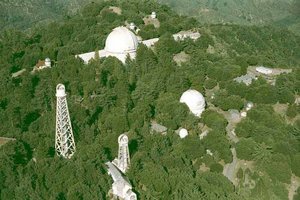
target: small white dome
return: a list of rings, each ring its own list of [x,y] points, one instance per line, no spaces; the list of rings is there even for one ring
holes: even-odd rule
[[[127,135],[123,134],[121,134],[118,138],[118,143],[122,145],[127,144],[128,144],[128,139]]]
[[[65,90],[65,86],[62,84],[58,84],[56,88],[56,96],[59,97],[65,97],[66,95]]]
[[[156,18],[156,12],[153,11],[151,14],[151,18],[154,19]]]
[[[137,27],[135,25],[132,21],[129,26],[130,29],[133,30]]]
[[[184,138],[188,135],[188,131],[185,129],[183,128],[179,130],[179,134],[180,138]]]
[[[199,92],[195,90],[191,90],[191,89],[183,93],[180,99],[181,104],[182,103],[185,103],[189,108],[192,113],[196,116],[199,117],[201,117],[202,112],[205,110],[205,100],[202,94]]]
[[[252,102],[247,102],[245,107],[246,109],[246,111],[248,111],[252,109],[254,105]]]
[[[118,54],[123,54],[132,53],[136,51],[138,44],[138,40],[135,34],[129,30],[125,27],[118,27],[114,29],[113,30],[108,36],[106,40],[105,47],[105,51],[109,52],[107,53]]]
[[[47,67],[51,67],[51,62],[50,58],[46,58],[45,61],[45,66]]]

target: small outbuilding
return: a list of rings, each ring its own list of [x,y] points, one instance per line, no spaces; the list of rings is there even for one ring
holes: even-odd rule
[[[167,129],[168,131],[167,127],[166,127],[155,122],[152,122],[151,125],[150,130],[151,128],[151,134],[155,133],[159,133],[163,135],[167,134]]]

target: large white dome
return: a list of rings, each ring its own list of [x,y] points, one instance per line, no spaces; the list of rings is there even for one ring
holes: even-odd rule
[[[182,103],[185,103],[189,108],[192,113],[196,116],[201,117],[202,112],[205,110],[205,100],[202,94],[199,92],[198,91],[189,89],[190,90],[185,91],[182,95],[180,99],[181,104]]]
[[[105,47],[105,51],[111,54],[127,54],[135,52],[137,48],[138,44],[138,40],[135,34],[129,30],[125,27],[118,27],[114,29],[113,30],[108,36],[106,40]]]

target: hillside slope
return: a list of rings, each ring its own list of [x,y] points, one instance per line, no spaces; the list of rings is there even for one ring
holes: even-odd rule
[[[197,18],[202,24],[211,23],[215,24],[224,23],[229,23],[243,25],[277,25],[288,28],[294,32],[300,34],[300,20],[299,16],[300,12],[300,0],[250,0],[248,1],[236,0],[163,0],[158,0],[158,2],[169,6],[179,13]],[[66,0],[62,1],[56,0],[51,1],[47,0],[29,0],[25,1],[9,0],[2,0],[0,3],[1,14],[0,12],[0,30],[8,27],[27,28],[31,27],[37,23],[42,23],[49,20],[60,19],[67,15],[70,15],[77,11],[92,0]],[[95,0],[92,2],[102,2],[102,0]]]
[[[178,13],[195,17],[202,23],[212,23],[216,24],[221,23],[230,23],[244,25],[279,25],[284,27],[288,27],[292,31],[299,33],[300,23],[299,15],[300,11],[300,0],[251,0],[247,1],[237,0],[184,0],[180,1],[174,0],[159,0],[159,2],[166,4],[175,9]]]
[[[65,1],[55,0],[51,1],[47,0],[28,0],[24,1],[12,0],[4,0],[0,2],[0,10],[1,8],[0,17],[0,30],[6,28],[16,27],[21,29],[28,28],[35,24],[39,22],[41,23],[46,20],[61,19],[65,15],[74,13],[76,11],[91,0],[63,0]]]

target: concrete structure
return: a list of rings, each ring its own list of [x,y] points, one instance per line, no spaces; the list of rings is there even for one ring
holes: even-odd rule
[[[57,105],[56,110],[56,128],[55,143],[55,147],[57,155],[69,159],[72,157],[76,150],[71,123],[68,109],[65,90],[65,86],[62,84],[58,84],[56,88]]]
[[[253,74],[247,74],[242,76],[241,76],[234,79],[235,81],[239,83],[243,83],[247,85],[248,87],[252,82],[252,81],[257,79],[257,77]]]
[[[159,133],[163,135],[167,133],[167,127],[161,125],[155,122],[152,122],[151,125],[150,130],[151,128],[151,134],[155,133]]]
[[[199,32],[190,30],[188,31],[181,31],[173,35],[174,40],[177,41],[183,40],[189,38],[193,40],[197,40],[201,36]]]
[[[272,72],[272,69],[262,66],[258,66],[260,67],[256,67],[256,71],[260,73],[265,75],[269,75],[272,74],[273,70]]]
[[[105,163],[108,167],[108,174],[112,177],[113,181],[112,188],[113,195],[124,200],[136,200],[137,198],[136,194],[132,191],[132,186],[129,182],[129,181],[125,179],[121,173],[117,168],[115,165],[110,162]]]
[[[189,108],[190,110],[195,116],[200,117],[201,117],[202,112],[205,110],[205,100],[202,94],[199,92],[195,90],[190,89],[186,91],[181,95],[180,101],[181,103],[185,103]]]
[[[118,152],[118,157],[115,161],[116,166],[124,173],[126,173],[126,171],[129,167],[130,163],[130,158],[128,144],[128,139],[127,135],[123,134],[121,134],[118,138],[119,149]]]
[[[159,38],[152,38],[154,39],[145,40],[141,42],[149,48],[155,45],[155,43],[159,41]]]
[[[229,116],[227,117],[229,117],[229,121],[236,123],[240,121],[241,117],[240,112],[238,110],[234,109],[229,109],[228,112]]]
[[[206,130],[202,132],[199,136],[200,140],[204,139],[205,136],[206,138],[207,134],[208,136],[209,130]]]
[[[23,74],[26,70],[27,69],[22,69],[14,73],[12,73],[11,77],[14,78],[15,78]]]

